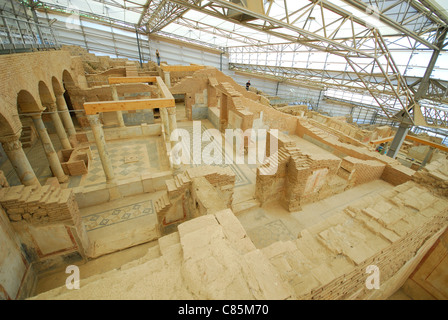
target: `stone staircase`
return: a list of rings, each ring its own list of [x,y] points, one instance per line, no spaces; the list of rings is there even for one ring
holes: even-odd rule
[[[167,187],[167,192],[163,194],[160,198],[155,201],[155,208],[157,216],[158,221],[164,221],[164,218],[168,211],[172,206],[173,204],[171,200],[175,199],[184,193],[185,189],[188,188],[191,183],[191,179],[187,175],[186,173],[182,173],[177,175],[172,179],[166,180],[165,183]]]
[[[166,181],[166,184],[169,198],[171,199],[175,198],[184,192],[186,188],[190,185],[191,181],[192,180],[188,177],[187,173],[182,173],[177,175],[172,179]]]
[[[166,211],[167,207],[171,206],[170,200],[169,199],[167,193],[166,193],[161,197],[155,201],[155,208],[157,213],[164,211]]]
[[[25,126],[22,128],[22,132],[20,137],[20,141],[22,144],[22,148],[29,148],[33,146],[35,139],[33,139],[33,134],[32,127],[30,126]]]
[[[310,167],[312,161],[310,160],[308,156],[304,155],[297,147],[285,147],[286,150],[289,154],[295,163],[296,164],[296,168],[305,168]]]
[[[64,286],[40,294],[31,299],[159,299],[204,299],[215,300],[230,299],[289,299],[293,297],[291,288],[282,281],[277,271],[260,250],[257,250],[236,217],[228,209],[213,214],[200,217],[181,224],[179,230],[158,239],[157,244],[148,249],[147,253],[139,259],[127,263],[116,269],[81,280],[80,290],[69,290]]]
[[[126,66],[126,77],[135,77],[139,76],[139,75],[136,64],[132,63],[127,63]]]
[[[311,299],[315,300],[344,299],[372,299],[374,292],[366,287],[367,267],[374,264],[381,270],[381,284],[387,286],[397,284],[395,276],[405,272],[411,272],[410,265],[417,263],[445,229],[447,216],[448,200],[433,196],[430,191],[410,181],[393,189],[359,200],[321,222],[302,230],[297,240],[278,241],[262,249],[256,248],[239,221],[229,209],[202,216],[180,224],[177,231],[161,238],[143,257],[106,273],[81,280],[80,290],[69,290],[64,286],[41,294],[32,298],[41,300],[68,299],[160,299],[217,300],[232,299],[236,300]],[[378,291],[380,300],[385,294]],[[395,214],[400,207],[400,216]]]
[[[259,174],[257,174],[257,177],[268,176],[272,175],[272,168],[269,162],[259,165],[257,169],[259,172]],[[278,160],[278,166],[280,166],[288,161],[289,161],[290,155],[284,147],[283,147],[278,150],[278,157],[277,162]],[[271,157],[273,156],[272,154]]]

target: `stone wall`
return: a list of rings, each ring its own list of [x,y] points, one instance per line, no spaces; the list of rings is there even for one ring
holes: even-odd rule
[[[0,300],[20,299],[28,297],[29,294],[33,289],[36,282],[36,275],[31,268],[31,262],[19,239],[15,233],[2,207],[0,205],[0,271]]]
[[[231,169],[227,167],[223,168],[215,166],[203,166],[187,169],[185,173],[177,175],[172,179],[166,180],[167,193],[162,196],[155,204],[157,214],[158,226],[161,235],[168,234],[175,231],[177,226],[181,223],[199,216],[209,214],[227,208],[231,207],[234,189],[235,175]]]
[[[362,160],[376,160],[386,165],[382,175],[381,179],[394,185],[398,185],[409,181],[416,172],[402,165],[396,160],[364,147],[353,145],[339,141],[339,137],[338,137],[312,125],[307,119],[299,119],[296,134],[301,137],[336,155],[341,158],[348,156]]]
[[[302,231],[298,240],[276,242],[262,249],[256,249],[239,221],[229,209],[199,217],[178,225],[178,231],[159,239],[156,247],[151,248],[146,256],[100,276],[81,280],[80,290],[67,290],[64,286],[39,295],[32,299],[230,299],[235,300],[262,299],[370,299],[374,293],[377,298],[384,299],[387,295],[381,295],[381,290],[369,290],[366,285],[369,275],[367,267],[373,265],[380,269],[380,288],[387,287],[397,274],[408,270],[408,263],[421,255],[420,251],[446,228],[448,221],[448,200],[432,195],[425,189],[410,181],[389,191],[370,197],[362,199],[326,220]]]
[[[27,254],[34,264],[36,271],[47,270],[57,267],[62,263],[72,260],[83,260],[89,247],[86,231],[81,219],[78,206],[72,189],[64,189],[47,185],[42,187],[21,185],[9,188],[0,189],[0,205],[5,211],[22,244],[26,249]]]
[[[349,181],[349,186],[352,187],[375,180],[380,180],[386,165],[378,161],[374,160],[361,160],[351,157],[345,157],[342,161],[341,165],[338,172],[338,175],[345,179]]]
[[[34,99],[37,105],[37,109],[43,110],[40,100],[39,87],[39,82],[42,81],[49,89],[50,93],[54,95],[52,82],[54,78],[62,87],[64,77],[63,76],[64,71],[68,72],[74,80],[73,85],[81,86],[83,81],[84,73],[80,74],[77,73],[77,65],[78,61],[70,56],[69,52],[63,51],[45,51],[29,53],[11,54],[0,56],[0,73],[6,81],[2,81],[0,85],[0,136],[14,135],[23,127],[18,116],[17,101],[18,93],[22,90],[27,91]],[[21,110],[23,112],[40,111],[38,110]]]
[[[278,154],[270,155],[270,163],[278,162],[278,168],[274,174],[270,173],[271,164],[260,165],[257,169],[255,197],[262,204],[275,200],[279,201],[287,210],[292,211],[301,210],[302,205],[320,200],[330,196],[344,191],[347,186],[347,182],[337,176],[341,161],[340,159],[334,156],[323,157],[305,153],[302,151],[290,141],[282,140],[283,136],[280,136]]]

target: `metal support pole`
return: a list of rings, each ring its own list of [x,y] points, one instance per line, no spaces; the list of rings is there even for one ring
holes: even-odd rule
[[[432,155],[435,149],[436,148],[430,147],[430,149],[426,155],[420,166],[418,170],[422,169],[426,164]]]
[[[34,6],[32,6],[31,9],[33,16],[34,21],[36,26],[37,32],[38,30],[39,39],[38,39],[40,42],[44,47],[46,46],[44,42],[44,38],[43,36],[40,28],[38,19],[37,14],[35,10]]]
[[[404,123],[401,123],[393,140],[389,149],[387,153],[387,157],[388,156],[395,159],[397,154],[400,149],[403,142],[404,141],[409,129],[409,125]]]
[[[80,27],[83,37],[83,38],[85,45],[87,51],[89,52],[89,49],[87,40],[84,29],[82,22],[81,16],[79,16]]]
[[[429,86],[429,80],[437,60],[440,52],[440,48],[442,48],[445,39],[448,31],[448,28],[444,28],[443,30],[438,30],[438,38],[436,46],[439,48],[434,50],[431,58],[422,80],[415,96],[415,100],[418,101],[425,96]],[[402,122],[391,144],[391,148],[387,154],[390,157],[395,158],[399,150],[410,127],[408,123]],[[405,126],[406,128],[406,133],[403,134]],[[407,119],[402,119],[405,121]]]
[[[138,48],[139,58],[140,63],[140,67],[142,67],[143,62],[142,61],[142,57],[141,53],[140,42],[139,37],[138,30],[136,27],[136,36]]]

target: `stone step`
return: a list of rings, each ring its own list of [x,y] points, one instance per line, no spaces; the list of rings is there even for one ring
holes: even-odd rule
[[[175,184],[178,189],[183,187],[183,183],[180,178],[179,175],[176,175],[174,178]]]
[[[173,192],[177,190],[177,189],[174,179],[168,179],[170,180],[166,180],[165,183],[167,187],[168,192]]]
[[[164,195],[157,200],[156,200],[155,204],[156,212],[160,212],[166,208],[167,207],[171,205],[169,198],[167,194],[164,194]]]
[[[181,174],[180,177],[184,185],[185,184],[189,184],[191,181],[186,174]]]
[[[178,233],[177,231],[162,237],[158,239],[158,241],[160,249],[161,254],[163,255],[170,250],[170,248],[180,243],[179,231]]]
[[[118,269],[122,270],[127,270],[135,267],[150,261],[158,258],[162,255],[161,253],[159,244],[149,248],[146,254],[140,258],[132,261],[123,265]]]
[[[253,208],[258,207],[260,206],[260,202],[258,200],[254,199],[249,199],[251,200],[244,201],[236,204],[232,204],[232,210],[235,215],[238,214],[245,212]]]

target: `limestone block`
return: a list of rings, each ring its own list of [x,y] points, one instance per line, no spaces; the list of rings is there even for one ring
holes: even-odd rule
[[[165,254],[165,252],[170,246],[181,243],[180,242],[179,232],[174,232],[170,234],[162,237],[158,239],[158,241],[161,253],[164,254]]]
[[[278,255],[284,254],[285,253],[289,251],[293,251],[298,249],[292,241],[277,241],[262,249],[262,251],[268,259],[270,259]]]
[[[242,255],[243,254],[256,250],[256,248],[252,241],[249,237],[244,237],[246,238],[241,239],[236,242],[234,242],[235,245],[235,249],[239,251]]]
[[[225,237],[223,232],[222,227],[216,223],[212,225],[203,224],[201,225],[196,225],[197,229],[192,229],[187,233],[180,231],[180,227],[182,224],[178,226],[179,230],[180,237],[180,242],[182,247],[184,260],[200,260],[205,258],[209,256],[210,252],[208,251],[213,250],[210,245],[214,240],[218,239],[224,239]],[[187,223],[201,218],[202,217],[186,222]]]
[[[217,220],[216,220],[214,215],[205,215],[183,223],[178,226],[178,230],[180,237],[181,238],[182,238],[187,234],[205,227],[210,226],[217,226],[218,224]]]
[[[182,260],[182,248],[180,243],[179,243],[171,245],[167,248],[164,249],[164,252],[162,252],[162,255],[164,259],[167,263],[168,264],[180,263]]]
[[[404,217],[404,213],[402,211],[395,208],[392,209],[381,215],[380,219],[379,220],[380,223],[387,227],[388,225],[393,224],[397,222]]]
[[[310,272],[309,274],[299,277],[294,280],[297,280],[293,283],[293,287],[297,297],[298,298],[307,294],[320,285],[320,283]]]
[[[263,254],[260,250],[255,250],[244,255],[244,259],[248,262],[251,271],[255,277],[260,291],[261,296],[257,297],[257,299],[280,300],[284,300],[293,297],[293,291],[291,287],[282,281],[278,273]]]
[[[215,213],[215,217],[218,222],[223,228],[224,233],[228,239],[232,241],[236,241],[247,237],[246,231],[230,209],[226,209]]]
[[[319,265],[319,266],[312,268],[311,272],[316,279],[323,285],[324,285],[330,282],[336,278],[336,277],[333,273],[329,267],[324,264]]]

